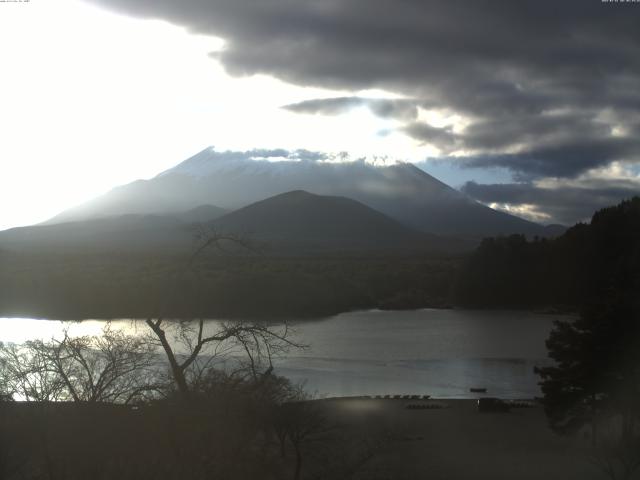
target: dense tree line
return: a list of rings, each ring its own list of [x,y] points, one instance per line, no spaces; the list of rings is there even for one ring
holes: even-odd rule
[[[70,319],[97,318],[145,318],[159,314],[174,318],[190,318],[201,315],[211,318],[266,317],[304,317],[328,315],[349,310],[367,308],[412,308],[445,306],[450,304],[450,288],[458,262],[456,258],[396,257],[361,258],[355,257],[266,257],[253,255],[205,256],[200,260],[197,276],[187,266],[188,256],[123,255],[115,252],[111,255],[51,254],[43,252],[29,256],[5,255],[0,258],[0,315]]]
[[[579,316],[575,320],[557,321],[547,342],[550,357],[556,362],[551,366],[538,369],[544,398],[544,406],[552,428],[562,433],[577,432],[587,427],[598,452],[594,460],[611,479],[631,479],[640,467],[640,199],[635,198],[619,205],[601,210],[594,215],[590,225],[582,229],[581,254],[587,255],[588,263],[582,266],[580,283],[582,292],[579,302]]]
[[[566,306],[576,310],[596,294],[612,286],[616,288],[630,288],[638,265],[638,250],[640,243],[640,197],[636,197],[617,206],[602,209],[594,214],[589,224],[577,224],[555,239],[527,239],[520,235],[485,239],[478,248],[464,263],[457,277],[454,292],[455,304],[472,307],[529,307]]]

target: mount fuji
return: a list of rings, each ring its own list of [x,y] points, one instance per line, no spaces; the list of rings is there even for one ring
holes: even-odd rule
[[[401,163],[379,166],[363,161],[337,161],[322,154],[301,150],[254,150],[246,152],[219,152],[210,147],[149,180],[140,180],[118,187],[82,205],[65,211],[44,223],[51,224],[133,214],[171,215],[206,205],[212,205],[228,211],[233,211],[269,197],[296,190],[303,190],[313,194],[346,197],[362,203],[410,227],[430,234],[475,237],[516,233],[545,236],[549,233],[548,228],[512,215],[491,209],[443,183],[410,163]]]

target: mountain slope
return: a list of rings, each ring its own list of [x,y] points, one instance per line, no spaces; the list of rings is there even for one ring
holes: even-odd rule
[[[175,214],[174,216],[180,220],[189,223],[206,223],[216,219],[217,219],[229,212],[222,208],[212,205],[201,205],[186,211]]]
[[[407,253],[412,252],[457,251],[469,248],[467,244],[444,239],[412,229],[357,201],[343,197],[320,196],[301,191],[292,191],[262,200],[220,217],[221,209],[207,205],[183,213],[162,216],[133,214],[39,226],[23,227],[0,232],[0,248],[26,252],[161,252],[188,253],[198,247],[196,223],[200,223],[216,232],[237,236],[252,244],[259,244],[266,253],[292,255],[325,252],[351,252],[358,251]],[[210,218],[214,215],[220,218],[206,222],[194,222],[193,219]]]
[[[212,223],[217,231],[245,234],[247,238],[267,242],[280,248],[293,249],[351,250],[356,249],[381,250],[425,249],[443,243],[439,238],[413,230],[357,201],[344,197],[322,196],[298,190],[278,195],[255,203],[224,216]]]
[[[267,160],[276,154],[229,152],[218,152],[208,148],[150,180],[141,180],[119,187],[79,207],[65,211],[46,223],[54,223],[130,213],[164,213],[182,211],[205,204],[214,204],[231,211],[268,197],[292,190],[304,190],[315,194],[350,197],[411,227],[437,234],[480,236],[515,233],[545,235],[545,229],[539,225],[505,213],[496,211],[474,201],[460,192],[446,185],[411,164],[397,164],[389,166],[374,166],[363,161],[343,162],[329,162],[298,158],[275,162]]]
[[[21,227],[0,232],[0,247],[23,252],[37,251],[44,252],[50,251],[65,252],[107,252],[169,250],[186,250],[193,243],[194,233],[190,225],[175,218],[166,216],[128,214],[120,216],[62,223],[58,224]]]

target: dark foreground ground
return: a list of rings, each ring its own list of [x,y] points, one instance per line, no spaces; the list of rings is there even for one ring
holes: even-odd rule
[[[513,409],[510,413],[478,413],[475,400],[330,399],[298,403],[305,408],[297,411],[260,411],[260,404],[231,401],[149,406],[136,409],[110,406],[4,403],[0,409],[0,479],[78,480],[83,479],[156,480],[197,479],[389,480],[444,479],[505,480],[585,480],[606,478],[593,463],[594,454],[588,438],[573,439],[556,436],[549,430],[541,407]],[[296,447],[290,442],[279,443],[278,424],[299,441]],[[407,404],[439,406],[446,408],[406,409]]]
[[[423,401],[360,399],[323,400],[328,415],[364,436],[383,436],[376,453],[363,464],[353,478],[375,480],[428,479],[432,480],[459,479],[531,479],[560,480],[605,478],[592,462],[592,453],[589,439],[570,439],[558,436],[549,430],[542,407],[512,409],[510,413],[478,413],[475,400],[453,400]],[[409,404],[440,404],[448,408],[413,410],[404,408]]]

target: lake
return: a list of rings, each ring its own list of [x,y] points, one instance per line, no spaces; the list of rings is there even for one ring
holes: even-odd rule
[[[487,388],[487,395],[509,398],[530,398],[540,394],[536,376],[533,372],[534,366],[548,364],[545,345],[553,320],[566,317],[518,311],[490,311],[426,309],[411,311],[365,311],[344,313],[321,320],[294,322],[295,334],[300,341],[310,345],[308,349],[292,353],[275,361],[276,372],[297,381],[305,381],[307,390],[320,396],[407,394],[426,394],[442,398],[473,398],[478,395],[468,392],[471,387]],[[19,342],[35,338],[47,339],[60,334],[64,325],[61,321],[7,318],[0,320],[0,341]],[[101,321],[87,320],[70,326],[71,334],[99,334],[103,325]],[[146,327],[139,322],[120,320],[113,324],[131,331],[143,331]]]

